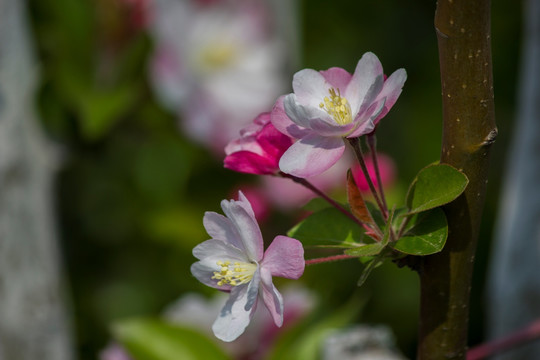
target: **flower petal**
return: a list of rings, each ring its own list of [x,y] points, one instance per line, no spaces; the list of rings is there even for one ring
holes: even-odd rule
[[[364,113],[360,113],[357,119],[355,119],[355,123],[361,124],[350,134],[346,137],[349,138],[358,137],[372,132],[375,128],[374,120],[380,114],[384,107],[385,102],[385,98],[384,98],[373,103]]]
[[[304,251],[302,244],[298,240],[284,236],[277,236],[269,246],[265,252],[263,261],[261,263],[261,267],[271,272],[271,275],[281,277],[292,279],[298,279],[303,274],[305,266]]]
[[[311,129],[311,121],[314,119],[320,119],[330,124],[334,123],[333,119],[331,118],[329,114],[319,108],[320,107],[305,106],[298,102],[295,94],[290,94],[285,97],[284,102],[284,106],[285,112],[290,119],[299,126],[307,129]]]
[[[398,69],[388,77],[384,83],[383,88],[376,99],[387,98],[383,109],[380,113],[375,120],[375,125],[386,115],[393,106],[402,92],[402,88],[406,80],[407,76],[405,69]]]
[[[199,244],[194,248],[192,252],[195,257],[200,260],[207,258],[218,258],[222,260],[236,260],[244,262],[248,262],[249,260],[246,255],[242,250],[228,244],[220,240],[211,239],[203,242]]]
[[[306,136],[309,130],[299,126],[292,121],[287,115],[285,111],[283,101],[286,96],[279,97],[274,106],[271,113],[271,122],[280,132],[293,138],[297,138],[298,139]]]
[[[248,296],[250,283],[249,285],[244,285],[232,288],[229,299],[221,310],[219,315],[212,327],[215,336],[221,340],[227,342],[233,341],[241,335],[249,324],[254,310],[255,310],[256,298],[251,307],[246,309],[246,305],[248,302]]]
[[[367,52],[362,56],[357,65],[354,73],[350,81],[344,94],[350,104],[353,116],[357,114],[369,90],[378,77],[383,75],[383,71],[382,66],[377,56],[370,52]]]
[[[304,178],[317,175],[328,169],[337,162],[344,152],[345,146],[342,137],[324,137],[316,134],[312,134],[303,138],[299,141],[293,144],[282,156],[279,163],[280,169],[284,172],[296,176]]]
[[[266,175],[275,173],[278,168],[278,164],[277,160],[267,158],[249,151],[238,151],[226,156],[224,160],[224,166],[225,168],[239,172],[260,175]]]
[[[334,67],[324,71],[320,71],[320,72],[326,80],[334,89],[339,89],[343,95],[352,77],[352,75],[344,69],[336,67]]]
[[[310,121],[310,126],[313,131],[318,134],[324,136],[345,136],[355,127],[355,123],[351,123],[343,125],[339,125],[334,123],[331,124],[325,121],[318,119],[314,119]]]
[[[240,201],[229,200],[231,201],[224,200],[221,202],[221,206],[225,214],[231,221],[234,225],[239,235],[242,245],[240,249],[244,250],[249,259],[253,261],[259,261],[263,255],[263,238],[249,201],[240,193]]]
[[[215,212],[205,212],[203,220],[203,224],[207,232],[211,237],[213,239],[221,240],[239,249],[244,250],[244,246],[241,240],[240,235],[231,220],[224,216]]]
[[[331,87],[329,83],[321,73],[312,69],[304,69],[294,74],[292,84],[294,93],[296,96],[300,104],[311,107],[318,108],[320,102],[322,102],[325,96],[328,96],[328,89]]]
[[[276,326],[281,327],[283,323],[283,298],[279,291],[277,290],[272,281],[272,277],[269,271],[263,269],[261,270],[262,296],[263,300],[266,307],[269,311]]]

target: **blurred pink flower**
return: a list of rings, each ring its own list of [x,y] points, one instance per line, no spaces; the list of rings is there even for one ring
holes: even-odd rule
[[[320,72],[310,69],[301,70],[294,75],[293,84],[294,93],[279,98],[272,112],[272,122],[279,131],[298,139],[282,156],[279,165],[283,172],[302,178],[314,176],[324,172],[337,162],[344,152],[345,147],[344,138],[358,137],[373,131],[377,123],[391,108],[399,96],[406,78],[406,73],[404,69],[397,70],[385,80],[382,66],[375,54],[367,52],[359,61],[353,75],[340,68],[332,68]]]
[[[251,205],[244,195],[239,191],[239,200],[223,200],[221,205],[226,216],[211,212],[207,212],[204,217],[204,227],[212,238],[196,246],[193,251],[193,255],[200,260],[191,266],[191,273],[205,285],[231,293],[229,298],[212,327],[216,337],[227,342],[232,341],[242,334],[249,323],[260,297],[269,311],[276,325],[281,326],[283,322],[283,301],[281,295],[272,282],[273,276],[297,279],[303,274],[305,264],[303,256],[303,247],[299,241],[285,236],[277,236],[265,251],[262,236]]]
[[[239,129],[248,124],[258,114],[271,106],[286,85],[282,74],[285,63],[283,47],[269,26],[271,20],[267,2],[260,0],[244,1],[224,0],[218,1],[154,0],[152,31],[155,42],[155,53],[151,70],[152,81],[158,98],[168,107],[180,115],[182,127],[190,137],[219,153],[227,143],[237,135]]]
[[[247,127],[241,130],[239,138],[232,141],[226,146],[225,150],[226,156],[224,160],[224,167],[239,172],[263,175],[277,174],[279,171],[279,160],[283,154],[292,145],[292,139],[277,130],[270,121],[270,113],[262,113]]]
[[[297,209],[305,204],[310,200],[318,196],[305,187],[287,178],[270,176],[261,178],[262,184],[261,189],[270,203],[280,210],[284,210]],[[312,184],[322,191],[327,192],[343,191],[345,188],[347,170],[353,166],[353,159],[347,153],[332,168],[325,172],[309,179]]]
[[[382,153],[377,153],[377,159],[379,167],[379,171],[383,188],[389,187],[394,183],[396,176],[396,167],[392,158]],[[364,174],[359,165],[357,163],[352,169],[352,173],[355,181],[360,191],[368,193],[370,191],[368,183]],[[367,169],[371,179],[376,188],[378,188],[374,164],[370,154],[366,154],[364,158]]]

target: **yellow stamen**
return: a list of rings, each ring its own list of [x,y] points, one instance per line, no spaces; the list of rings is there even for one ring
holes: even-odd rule
[[[220,271],[216,271],[212,277],[212,279],[218,280],[217,285],[222,286],[228,284],[234,286],[241,285],[247,283],[252,279],[257,267],[258,266],[254,263],[234,262],[231,267],[231,261],[218,261],[217,265],[221,267]]]
[[[323,101],[319,105],[320,108],[325,110],[329,115],[331,115],[335,122],[340,125],[344,125],[348,124],[352,122],[352,118],[351,109],[349,104],[346,98],[342,97],[341,96],[339,88],[337,91],[333,88],[329,88],[329,93],[330,97],[324,97]]]

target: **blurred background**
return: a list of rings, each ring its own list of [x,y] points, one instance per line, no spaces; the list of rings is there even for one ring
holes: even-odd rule
[[[378,149],[392,159],[396,170],[387,190],[392,203],[402,201],[407,185],[421,168],[439,158],[441,138],[441,108],[437,45],[433,22],[435,1],[329,1],[129,0],[27,0],[27,19],[40,75],[33,101],[42,128],[55,153],[54,200],[59,246],[77,359],[97,359],[106,348],[127,338],[114,329],[116,324],[138,317],[160,317],[177,300],[194,291],[210,300],[216,293],[198,282],[190,273],[193,247],[208,238],[202,225],[204,211],[220,211],[220,200],[233,198],[239,188],[260,205],[259,219],[267,241],[287,232],[305,213],[300,209],[307,197],[286,204],[276,201],[286,186],[252,175],[235,173],[223,168],[224,146],[259,113],[270,110],[277,96],[291,92],[292,73],[306,67],[321,70],[337,66],[352,72],[363,53],[371,50],[379,57],[387,75],[401,67],[409,74],[402,95],[378,128]],[[362,288],[355,287],[361,268],[353,261],[308,267],[302,279],[294,284],[310,299],[302,301],[301,319],[278,335],[273,356],[282,348],[310,332],[297,329],[345,328],[351,324],[382,324],[391,327],[399,350],[411,359],[415,354],[418,307],[418,283],[416,273],[389,263],[375,270]],[[470,345],[484,341],[484,283],[505,158],[515,113],[516,79],[521,27],[521,2],[492,1],[492,45],[498,138],[492,153],[492,165],[472,291]],[[327,180],[321,186],[343,201],[343,182]],[[291,281],[277,282],[286,288]]]

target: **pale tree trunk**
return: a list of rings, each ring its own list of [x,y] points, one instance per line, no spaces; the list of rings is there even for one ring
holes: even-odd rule
[[[517,119],[507,167],[507,171],[495,234],[488,299],[489,311],[488,329],[492,338],[499,337],[514,332],[540,317],[540,0],[529,0],[524,2],[524,37],[520,73]],[[509,359],[532,360],[540,359],[540,343],[536,342],[506,353],[497,359]]]
[[[32,52],[28,24],[26,20],[25,0],[0,0],[0,360],[65,360],[73,358],[69,325],[62,288],[58,250],[56,241],[52,203],[52,182],[53,168],[50,153],[34,113],[34,93],[36,86],[37,65]]]

